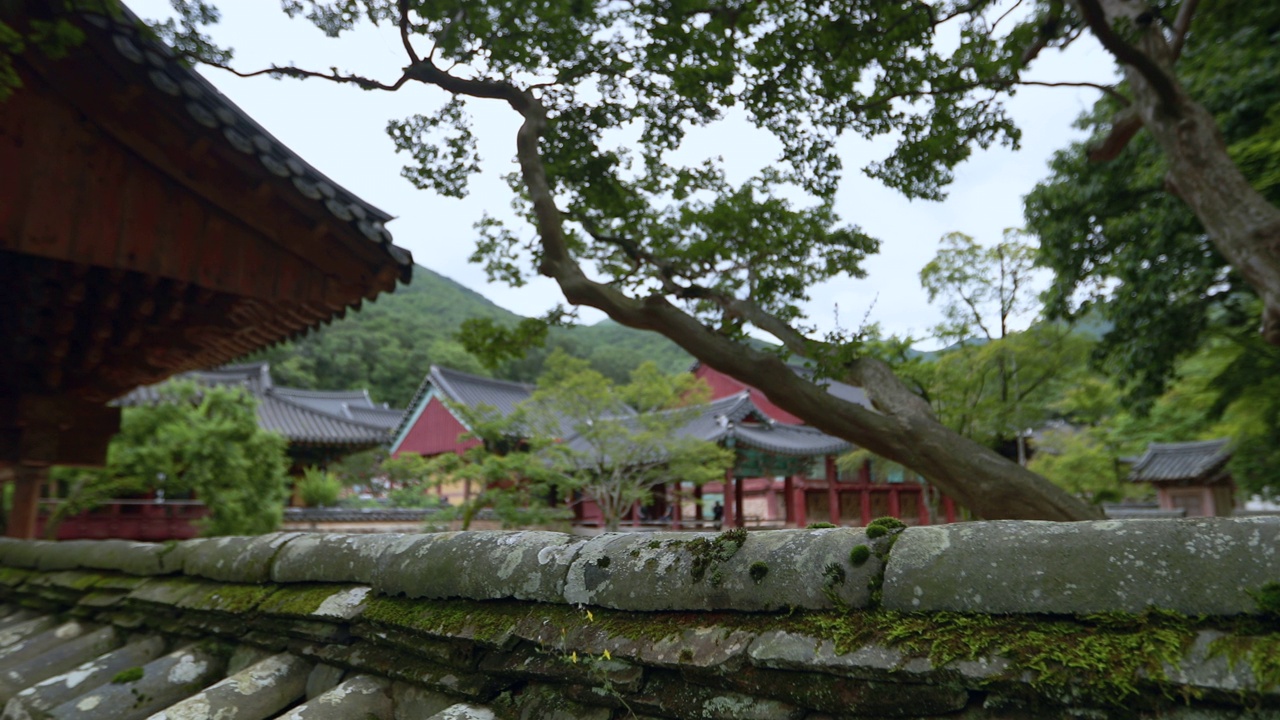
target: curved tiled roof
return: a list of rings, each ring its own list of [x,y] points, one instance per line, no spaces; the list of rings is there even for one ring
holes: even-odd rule
[[[1146,451],[1131,469],[1129,479],[1134,482],[1145,482],[1212,481],[1231,457],[1229,437],[1205,441],[1172,443],[1150,443]]]
[[[723,443],[733,440],[735,446],[753,448],[772,454],[799,457],[821,456],[846,452],[854,448],[850,443],[807,426],[794,426],[774,421],[755,405],[746,391],[698,406],[674,411],[688,416],[682,425],[672,432],[678,436],[695,438],[716,443]],[[577,435],[565,439],[565,444],[574,450],[585,451],[590,450],[582,437]],[[633,424],[640,422],[643,415],[621,420]]]
[[[428,379],[445,397],[457,403],[471,407],[487,405],[495,408],[504,415],[511,413],[518,404],[528,399],[536,387],[530,384],[507,381],[475,375],[432,365],[429,372]]]
[[[153,87],[171,99],[191,120],[219,136],[222,142],[242,154],[253,158],[270,174],[288,181],[296,193],[337,220],[348,224],[369,241],[378,245],[402,266],[401,281],[409,282],[412,271],[411,254],[394,245],[385,224],[392,216],[346,190],[310,165],[262,127],[198,73],[178,58],[169,46],[151,37],[143,22],[125,7],[118,17],[89,12],[82,15],[86,22],[109,35],[111,45],[119,55],[139,68]]]
[[[315,391],[276,386],[271,377],[268,363],[261,362],[226,366],[212,370],[191,372],[178,376],[174,380],[186,380],[205,385],[226,385],[243,387],[257,399],[257,413],[260,427],[284,435],[291,443],[325,445],[375,446],[389,441],[388,431],[399,422],[401,411],[375,407],[365,391]],[[163,401],[162,384],[135,389],[117,402],[125,406],[152,404]],[[355,403],[363,403],[369,407],[360,407]]]
[[[517,405],[530,397],[535,389],[532,384],[500,380],[462,372],[431,364],[427,374],[418,387],[406,410],[390,434],[398,443],[420,414],[423,405],[428,402],[433,390],[453,402],[471,407],[486,405],[496,408],[504,415],[511,413]]]

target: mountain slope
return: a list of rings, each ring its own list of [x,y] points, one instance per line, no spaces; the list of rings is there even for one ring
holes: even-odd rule
[[[688,369],[691,358],[664,337],[604,321],[595,325],[554,329],[547,348],[531,352],[528,357],[490,373],[453,338],[464,319],[489,318],[501,322],[516,322],[519,316],[492,303],[481,294],[424,267],[415,266],[413,281],[293,343],[282,345],[254,357],[271,361],[275,379],[282,384],[304,388],[345,389],[368,388],[374,400],[403,408],[433,363],[469,372],[527,381],[536,379],[547,354],[558,347],[578,357],[589,359],[597,369],[616,380],[624,380],[631,369],[646,360],[654,360],[667,373]]]

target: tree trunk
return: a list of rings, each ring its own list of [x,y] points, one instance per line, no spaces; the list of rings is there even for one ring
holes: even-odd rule
[[[1219,252],[1260,296],[1264,304],[1261,332],[1268,343],[1280,345],[1280,211],[1251,186],[1229,155],[1214,116],[1187,95],[1173,71],[1175,55],[1158,24],[1153,23],[1142,34],[1137,48],[1129,48],[1133,63],[1149,65],[1143,69],[1123,60],[1129,54],[1108,47],[1121,63],[1133,95],[1134,109],[1168,159],[1167,181],[1174,193],[1190,206]],[[1113,19],[1130,11],[1120,4],[1103,3],[1101,23],[1089,22],[1105,46],[1118,41],[1105,37]]]
[[[909,391],[884,363],[866,358],[854,362],[846,379],[864,388],[876,407],[875,411],[838,399],[819,386],[798,376],[774,354],[757,351],[712,330],[659,295],[637,299],[587,277],[572,255],[540,155],[539,142],[546,125],[545,110],[530,92],[507,99],[526,118],[517,135],[517,156],[532,205],[543,253],[539,272],[556,280],[570,303],[598,308],[616,321],[627,326],[659,332],[705,363],[763,391],[773,403],[820,429],[915,470],[979,517],[1054,520],[1080,520],[1100,517],[1098,510],[1005,458],[941,425],[923,400]]]

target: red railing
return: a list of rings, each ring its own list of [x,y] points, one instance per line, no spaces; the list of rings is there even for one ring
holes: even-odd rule
[[[84,539],[121,539],[153,541],[192,539],[199,533],[194,522],[210,514],[207,507],[202,502],[190,500],[168,501],[140,500],[114,500],[89,511],[63,519],[57,529],[57,540]],[[43,500],[37,527],[37,537],[43,537],[48,516],[58,504],[58,500]]]

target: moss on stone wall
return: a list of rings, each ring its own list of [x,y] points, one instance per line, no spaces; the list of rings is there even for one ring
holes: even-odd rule
[[[957,661],[1005,657],[1011,673],[1029,672],[1031,685],[1040,691],[1075,688],[1108,705],[1123,705],[1126,699],[1140,692],[1140,686],[1165,683],[1165,665],[1177,665],[1196,636],[1196,622],[1177,614],[1153,610],[1141,615],[1105,614],[1076,619],[1032,616],[999,616],[952,613],[906,614],[884,611],[840,614],[834,613],[812,614],[790,620],[796,631],[834,642],[836,652],[844,654],[871,643],[893,648],[908,656],[928,658],[935,668]],[[1163,693],[1172,696],[1176,688],[1164,686]]]

